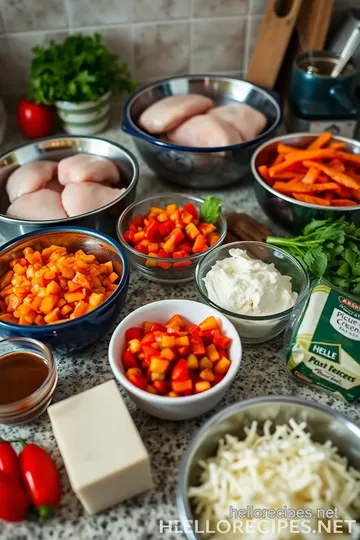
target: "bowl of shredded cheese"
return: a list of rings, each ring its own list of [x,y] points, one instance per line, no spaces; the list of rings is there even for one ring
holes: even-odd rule
[[[213,417],[197,432],[182,459],[178,485],[177,499],[181,524],[187,540],[217,540],[260,539],[285,540],[295,535],[300,539],[330,539],[340,534],[345,538],[356,538],[359,533],[360,505],[360,428],[345,417],[330,408],[298,398],[279,396],[265,396],[240,402],[225,409]]]

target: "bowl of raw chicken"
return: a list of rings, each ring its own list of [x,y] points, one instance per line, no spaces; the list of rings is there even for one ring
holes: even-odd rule
[[[0,157],[0,244],[16,237],[40,228],[52,226],[80,226],[104,232],[115,237],[117,219],[123,210],[134,201],[139,172],[137,161],[127,149],[113,142],[93,137],[52,137],[23,145],[8,152]]]
[[[127,100],[124,110],[122,129],[134,138],[134,142],[147,165],[161,178],[185,187],[220,188],[238,181],[249,173],[251,156],[256,148],[265,141],[273,136],[282,119],[281,108],[275,96],[267,90],[246,81],[230,77],[204,74],[205,75],[186,75],[158,81],[141,88]]]

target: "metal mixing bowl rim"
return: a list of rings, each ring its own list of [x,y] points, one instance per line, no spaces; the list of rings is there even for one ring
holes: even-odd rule
[[[59,232],[84,234],[91,237],[92,236],[105,241],[114,248],[121,259],[123,270],[118,286],[107,299],[93,310],[86,314],[66,322],[48,325],[22,325],[0,320],[0,331],[2,327],[13,330],[17,330],[20,328],[25,328],[30,329],[35,335],[44,333],[44,329],[52,328],[55,331],[65,327],[68,328],[74,326],[91,318],[97,311],[102,310],[110,305],[123,291],[129,280],[129,268],[126,256],[121,247],[117,242],[105,233],[81,227],[73,226],[59,226],[55,227],[39,229],[25,234],[9,241],[0,247],[0,258],[5,250],[12,249],[26,238],[39,237],[52,233],[61,233]]]
[[[211,255],[214,255],[217,249],[236,247],[241,248],[240,244],[251,244],[266,248],[270,250],[278,251],[284,255],[292,264],[302,271],[305,283],[304,289],[297,297],[294,305],[291,307],[279,313],[268,315],[249,315],[232,312],[210,300],[209,296],[204,293],[199,285],[200,279],[200,270],[201,266],[204,262],[209,252],[204,252],[203,256],[197,265],[195,272],[195,288],[200,296],[208,305],[224,314],[227,318],[232,317],[241,320],[245,320],[255,322],[276,320],[281,318],[282,319],[291,314],[309,292],[310,280],[307,270],[299,260],[285,250],[274,245],[256,241],[240,241],[234,242],[217,246],[215,250],[212,250]]]
[[[318,205],[302,202],[281,193],[275,190],[264,181],[258,173],[255,166],[255,162],[260,152],[275,142],[280,142],[285,141],[294,137],[298,137],[313,136],[315,139],[318,135],[307,132],[301,132],[297,133],[293,133],[275,137],[266,141],[255,150],[251,158],[251,171],[257,182],[269,192],[281,199],[296,205],[309,208],[326,211],[349,212],[357,210],[360,210],[360,204],[355,206],[344,206],[340,207]],[[334,135],[334,140],[350,144],[358,143],[360,149],[360,142],[356,140]]]
[[[181,75],[173,77],[160,79],[146,85],[139,89],[126,100],[123,111],[123,117],[122,128],[125,133],[128,133],[128,125],[130,128],[130,134],[162,148],[170,150],[187,152],[206,153],[240,150],[261,142],[274,132],[281,122],[283,117],[281,107],[273,95],[266,89],[260,86],[245,80],[233,77],[218,75],[199,73],[200,74]],[[131,106],[137,98],[145,92],[157,86],[162,83],[180,79],[186,79],[191,80],[197,78],[203,78],[220,79],[230,81],[243,82],[253,87],[271,101],[277,111],[276,118],[272,124],[268,129],[249,141],[238,144],[216,147],[191,147],[179,145],[169,142],[162,141],[142,130],[134,123],[129,112]]]
[[[105,142],[110,144],[125,153],[130,160],[133,169],[130,183],[119,197],[106,205],[91,211],[71,217],[49,220],[26,220],[8,216],[5,214],[0,214],[0,218],[11,223],[14,221],[17,223],[27,225],[30,223],[36,225],[46,225],[50,226],[54,224],[60,226],[76,219],[83,218],[95,215],[100,212],[108,209],[118,203],[127,196],[130,191],[136,186],[139,178],[139,166],[137,160],[133,154],[125,147],[105,138],[84,135],[72,136],[71,135],[67,136],[63,135],[58,137],[54,136],[46,137],[25,144],[19,145],[0,155],[0,161],[20,149],[40,143],[53,140],[86,139]]]
[[[259,396],[241,401],[227,407],[214,415],[202,425],[190,442],[186,450],[181,459],[178,477],[177,494],[177,504],[181,524],[187,526],[188,520],[192,518],[192,514],[190,508],[186,491],[188,487],[186,484],[187,471],[191,456],[199,443],[209,430],[236,412],[243,411],[252,406],[262,404],[292,404],[299,405],[303,407],[317,410],[322,412],[344,425],[358,437],[360,442],[360,427],[344,415],[324,405],[318,403],[314,401],[296,397],[279,395],[281,396]],[[197,538],[193,535],[187,539],[195,540]]]
[[[221,212],[219,217],[221,229],[219,238],[215,244],[209,247],[206,251],[180,258],[172,258],[156,257],[141,253],[130,246],[123,237],[123,234],[121,230],[121,223],[129,212],[134,209],[137,205],[152,201],[159,198],[168,197],[170,198],[178,196],[186,198],[191,202],[203,203],[205,199],[177,192],[165,192],[160,194],[159,194],[134,202],[125,209],[119,217],[116,228],[118,238],[122,246],[129,251],[129,252],[137,257],[142,256],[144,259],[161,262],[169,263],[188,261],[194,261],[199,260],[207,254],[220,246],[225,238],[227,231],[227,224],[223,212]]]

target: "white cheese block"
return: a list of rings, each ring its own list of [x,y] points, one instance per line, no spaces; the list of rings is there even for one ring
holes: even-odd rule
[[[50,406],[48,410],[54,433],[72,488],[87,512],[93,514],[102,511],[111,506],[151,488],[152,480],[149,456],[135,425],[114,381],[112,380]]]

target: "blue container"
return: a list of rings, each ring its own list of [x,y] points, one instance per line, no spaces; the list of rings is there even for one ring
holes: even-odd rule
[[[9,269],[9,262],[15,258],[22,256],[22,252],[25,247],[31,247],[35,250],[41,250],[54,244],[64,246],[72,253],[82,248],[86,253],[94,254],[99,262],[112,261],[115,270],[121,277],[117,288],[105,302],[89,313],[85,315],[67,322],[40,326],[26,326],[0,321],[0,338],[21,336],[36,339],[44,343],[52,349],[64,353],[80,350],[97,341],[101,340],[114,323],[124,306],[126,299],[129,281],[129,271],[127,259],[125,254],[116,241],[103,233],[79,227],[55,227],[31,232],[2,245],[0,252],[0,279]]]

